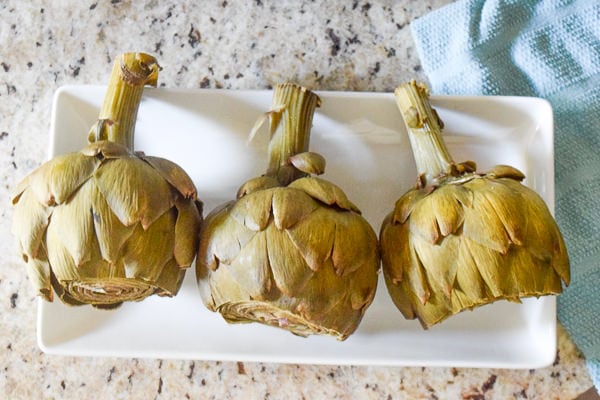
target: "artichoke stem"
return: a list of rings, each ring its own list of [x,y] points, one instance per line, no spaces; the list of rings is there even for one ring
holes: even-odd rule
[[[273,100],[273,107],[282,110],[271,114],[271,137],[269,145],[269,159],[267,175],[274,177],[284,186],[299,178],[307,175],[290,164],[290,158],[296,154],[308,151],[310,134],[314,111],[320,104],[320,99],[316,94],[305,88],[291,83],[285,83],[275,86]]]
[[[443,123],[429,101],[428,87],[413,80],[398,87],[395,92],[396,103],[403,117],[408,133],[416,164],[419,177],[423,186],[436,185],[447,176],[452,174],[457,168],[442,138]]]
[[[133,151],[134,129],[139,105],[145,85],[156,86],[159,67],[156,60],[153,56],[142,53],[125,53],[115,60],[103,104],[99,116],[99,123],[93,127],[89,137],[89,142],[96,142],[102,140],[107,140],[124,145]]]

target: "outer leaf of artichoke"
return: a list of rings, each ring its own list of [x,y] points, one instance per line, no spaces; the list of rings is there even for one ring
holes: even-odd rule
[[[441,121],[430,105],[425,87],[412,82],[398,88],[396,94],[411,140],[420,178],[417,187],[404,194],[382,224],[380,235],[383,270],[387,288],[395,304],[407,319],[418,318],[425,328],[442,321],[453,314],[501,299],[516,301],[523,297],[556,294],[562,292],[562,283],[569,283],[570,276],[569,261],[564,241],[557,225],[543,200],[538,194],[521,183],[524,175],[514,167],[499,165],[487,173],[476,173],[472,162],[456,165],[451,159],[441,136]]]
[[[305,175],[323,172],[324,158],[306,152],[313,111],[318,104],[318,97],[305,89],[291,84],[276,86],[271,119],[273,136],[271,141],[269,167],[266,176],[250,179],[238,190],[238,199],[214,210],[207,216],[201,234],[196,267],[198,282],[204,303],[209,309],[220,312],[228,322],[258,322],[286,329],[297,335],[326,334],[344,340],[355,330],[374,297],[378,278],[379,258],[376,235],[357,209],[346,197],[342,190],[328,181]]]
[[[143,88],[146,84],[156,84],[157,64],[153,57],[138,53],[126,53],[116,61],[98,124],[91,131],[90,144],[79,152],[58,156],[39,167],[20,183],[13,198],[15,208],[13,230],[24,258],[32,284],[43,298],[52,302],[52,288],[65,303],[73,305],[90,304],[100,308],[113,308],[125,301],[139,301],[153,294],[174,296],[180,288],[186,268],[190,266],[196,252],[201,221],[202,203],[196,199],[196,191],[191,180],[181,168],[169,161],[132,152],[127,146],[133,144],[133,128]]]

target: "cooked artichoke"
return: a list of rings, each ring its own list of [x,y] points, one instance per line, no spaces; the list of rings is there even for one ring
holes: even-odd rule
[[[190,266],[197,250],[197,236],[201,221],[201,202],[197,201],[195,185],[180,167],[168,160],[132,152],[134,127],[144,85],[156,85],[158,66],[153,56],[139,53],[126,53],[116,60],[98,122],[89,133],[89,145],[79,152],[57,156],[34,171],[19,184],[13,197],[14,211],[13,227],[31,282],[41,297],[53,301],[53,289],[65,303],[72,305],[90,304],[99,308],[113,308],[125,301],[139,301],[153,294],[174,296],[180,288],[186,268]]]
[[[445,146],[441,133],[443,124],[429,102],[427,88],[413,81],[397,88],[395,96],[407,128],[417,166],[419,177],[416,187],[402,196],[382,224],[380,235],[382,266],[387,288],[395,304],[407,319],[418,318],[424,328],[440,322],[453,314],[501,299],[518,302],[521,297],[557,294],[562,291],[562,282],[569,284],[570,272],[568,255],[559,229],[544,201],[538,194],[521,183],[525,176],[513,167],[502,165],[496,166],[486,173],[475,172],[477,166],[471,161],[455,164]]]
[[[202,229],[196,267],[197,277],[203,301],[210,310],[219,312],[229,323],[258,322],[283,328],[297,335],[329,334],[343,341],[356,329],[365,311],[373,299],[378,279],[379,259],[376,234],[339,187],[325,180],[308,175],[322,173],[325,166],[324,157],[307,151],[313,114],[320,101],[317,95],[304,88],[291,84],[281,84],[274,89],[273,109],[267,114],[270,118],[269,166],[265,175],[249,180],[240,187],[236,200],[226,203],[209,214]]]

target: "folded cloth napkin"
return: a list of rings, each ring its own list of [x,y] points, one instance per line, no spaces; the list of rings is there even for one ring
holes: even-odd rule
[[[411,30],[433,94],[508,95],[536,96],[547,99],[553,105],[555,124],[555,146],[556,218],[565,238],[571,261],[571,284],[558,298],[558,317],[585,356],[595,387],[600,388],[600,2],[596,0],[461,0],[430,13],[412,23]]]

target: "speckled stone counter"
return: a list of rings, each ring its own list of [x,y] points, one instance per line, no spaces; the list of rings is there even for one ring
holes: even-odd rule
[[[11,211],[9,193],[18,181],[46,159],[52,95],[59,86],[67,84],[104,84],[114,56],[124,51],[145,51],[156,55],[162,66],[160,86],[176,88],[264,89],[286,79],[319,90],[392,91],[400,79],[423,78],[408,27],[412,20],[451,0],[401,1],[244,1],[226,0],[198,2],[186,1],[57,1],[53,2],[5,0],[0,2],[0,253],[0,398],[75,398],[148,399],[152,398],[277,399],[513,399],[572,399],[591,385],[582,356],[559,326],[559,349],[554,366],[537,370],[503,370],[411,367],[407,368],[294,365],[251,363],[66,357],[45,355],[36,345],[36,300],[10,233]]]

